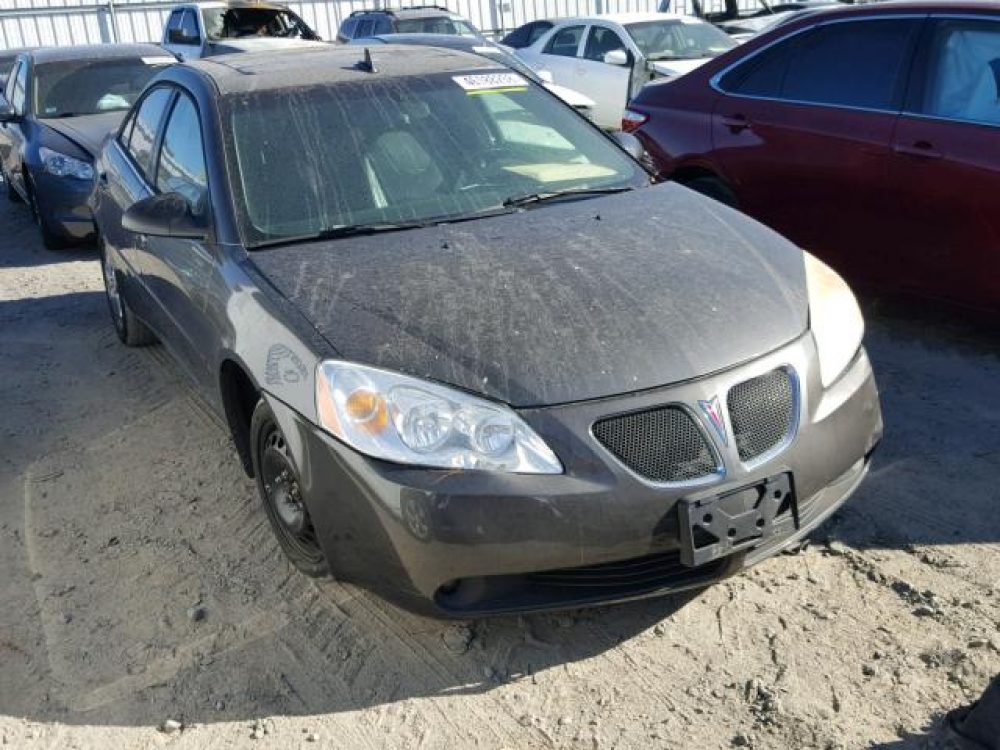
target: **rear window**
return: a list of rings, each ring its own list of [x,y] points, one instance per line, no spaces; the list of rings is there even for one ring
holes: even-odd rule
[[[263,92],[225,99],[228,147],[243,232],[248,245],[294,237],[304,237],[346,226],[452,219],[503,206],[504,199],[553,190],[639,185],[647,182],[645,173],[588,122],[513,71],[479,71],[463,75],[440,74],[398,78],[389,84],[372,81]]]
[[[396,33],[418,33],[441,34],[468,36],[479,36],[479,32],[466,20],[442,16],[401,19],[396,20]]]

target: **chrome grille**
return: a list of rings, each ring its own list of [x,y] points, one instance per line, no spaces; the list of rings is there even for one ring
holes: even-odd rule
[[[795,417],[795,392],[791,373],[786,368],[780,368],[738,384],[730,389],[727,400],[730,420],[739,456],[742,461],[752,461],[779,446],[789,435],[794,425]]]
[[[677,406],[669,406],[602,419],[593,424],[593,433],[597,440],[628,467],[645,478],[659,482],[684,482],[709,476],[718,472],[718,462],[708,441],[687,411]]]

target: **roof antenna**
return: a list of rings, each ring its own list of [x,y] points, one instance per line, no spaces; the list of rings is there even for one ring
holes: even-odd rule
[[[364,52],[364,58],[355,64],[355,69],[370,73],[376,73],[378,72],[373,61],[369,47],[365,47]]]

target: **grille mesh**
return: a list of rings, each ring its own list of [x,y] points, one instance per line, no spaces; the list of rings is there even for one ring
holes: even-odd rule
[[[688,481],[708,476],[716,472],[717,462],[707,440],[686,411],[676,406],[666,406],[660,408],[602,419],[594,424],[593,433],[599,442],[636,473],[653,481],[664,482]]]
[[[793,426],[794,418],[794,395],[791,375],[784,369],[777,369],[739,384],[730,389],[728,396],[728,409],[739,457],[744,461],[750,461],[775,448],[787,437]]]

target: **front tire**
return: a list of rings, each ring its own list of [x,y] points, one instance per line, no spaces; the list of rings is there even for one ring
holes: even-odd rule
[[[4,172],[3,177],[6,184],[7,197],[9,202],[17,204],[23,202],[23,199],[13,186],[11,179]]]
[[[39,228],[43,244],[47,250],[54,251],[65,249],[70,243],[57,233],[55,226],[45,214],[40,205],[37,193],[27,173],[25,173],[25,184],[29,206],[34,221]]]
[[[109,310],[117,335],[122,343],[130,347],[139,347],[149,345],[156,341],[155,337],[152,332],[132,311],[121,292],[121,272],[116,269],[111,261],[107,246],[102,238],[99,242],[101,264]]]
[[[288,559],[299,570],[310,577],[324,577],[330,574],[329,565],[318,541],[315,529],[301,494],[301,482],[287,442],[267,402],[261,399],[255,408],[251,423],[252,457],[258,489],[266,514],[279,543]]]

